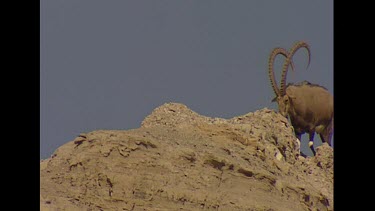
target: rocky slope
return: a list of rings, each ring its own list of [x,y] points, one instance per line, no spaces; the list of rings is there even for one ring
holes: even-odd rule
[[[333,210],[333,150],[326,144],[316,148],[317,156],[305,158],[299,155],[299,142],[295,137],[291,126],[286,119],[272,110],[263,109],[230,119],[211,118],[200,115],[180,103],[166,103],[156,109],[144,119],[140,128],[129,130],[99,130],[80,135],[74,140],[58,148],[52,156],[40,162],[40,210],[199,210]]]

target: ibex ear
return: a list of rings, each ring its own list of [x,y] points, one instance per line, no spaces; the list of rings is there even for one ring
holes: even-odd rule
[[[277,98],[277,96],[273,98],[271,102],[275,102]]]
[[[292,95],[288,95],[290,99],[296,99],[296,97]]]

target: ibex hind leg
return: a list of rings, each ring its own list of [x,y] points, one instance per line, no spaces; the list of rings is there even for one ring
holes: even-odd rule
[[[325,130],[320,134],[319,134],[321,139],[324,144],[326,142],[330,145],[328,146],[332,146],[331,141],[332,136],[333,132],[332,134],[332,129],[328,128]]]

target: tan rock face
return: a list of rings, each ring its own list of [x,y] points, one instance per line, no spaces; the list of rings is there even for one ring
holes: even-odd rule
[[[286,119],[272,110],[264,109],[229,119],[211,118],[200,115],[179,103],[167,103],[157,108],[145,118],[140,128],[131,130],[99,130],[80,135],[74,140],[58,148],[51,158],[41,161],[40,168],[40,198],[41,210],[55,210],[59,208],[63,210],[310,210],[333,210],[333,155],[332,148],[325,144],[317,148],[317,157],[302,158],[299,154],[299,145],[295,137],[291,126]]]

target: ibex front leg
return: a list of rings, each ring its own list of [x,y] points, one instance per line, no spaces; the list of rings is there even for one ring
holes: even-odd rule
[[[315,132],[310,132],[309,135],[309,146],[311,150],[312,151],[314,156],[316,155],[316,153],[314,149],[314,145],[313,147],[314,143],[314,138]]]
[[[299,132],[295,131],[295,135],[299,142],[301,143],[301,139],[302,133],[297,133]],[[299,149],[300,147],[299,151],[300,149],[300,154],[301,156],[306,158],[308,156],[306,155],[302,152],[300,146]]]

